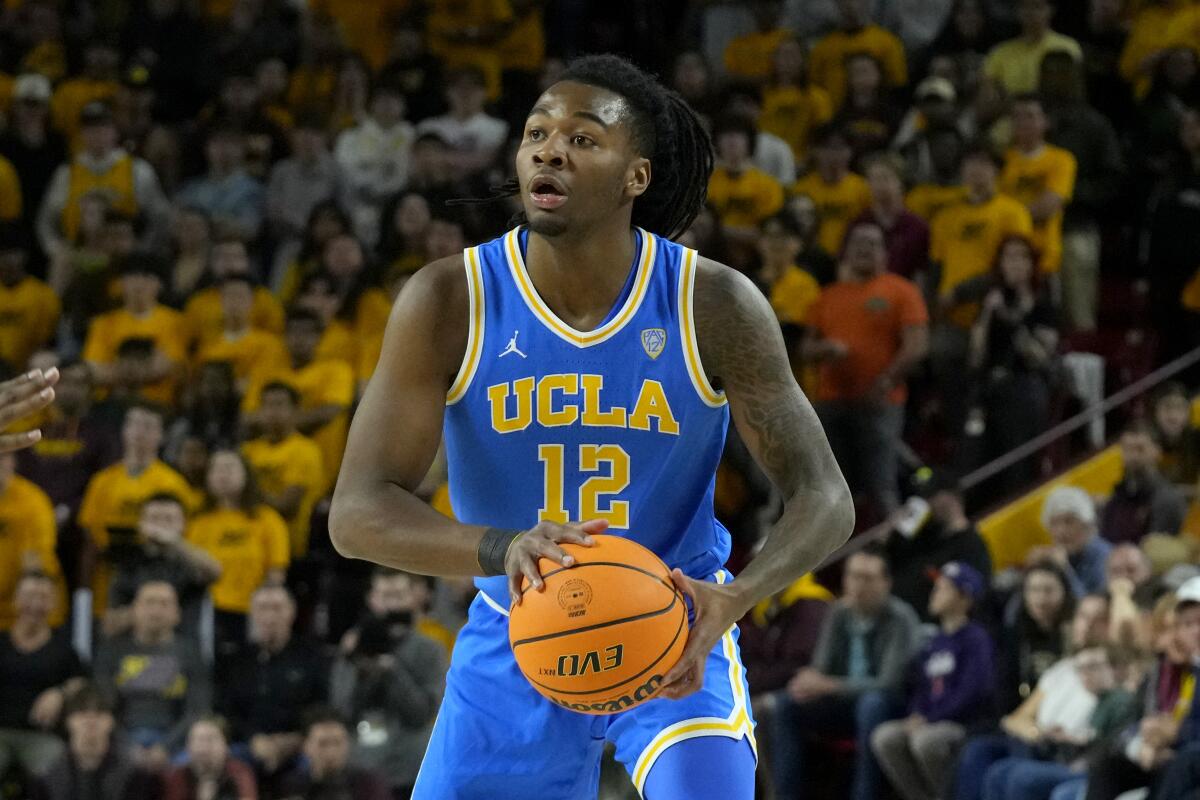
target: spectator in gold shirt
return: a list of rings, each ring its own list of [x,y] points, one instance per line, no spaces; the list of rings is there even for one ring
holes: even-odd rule
[[[825,125],[816,132],[813,139],[814,170],[791,186],[791,194],[803,194],[811,198],[816,207],[819,223],[817,243],[830,255],[836,259],[841,251],[843,238],[851,221],[870,205],[870,189],[865,179],[849,170],[853,153],[846,135],[835,126]]]
[[[847,89],[847,60],[851,55],[866,54],[875,58],[882,65],[886,85],[895,88],[905,86],[908,81],[906,54],[901,40],[881,26],[871,23],[864,0],[838,0],[840,16],[839,28],[817,41],[810,53],[810,75],[812,82],[826,91],[831,98],[835,109],[841,108]]]
[[[26,262],[32,243],[23,229],[17,223],[0,223],[0,359],[14,370],[24,368],[33,352],[47,344],[54,335],[61,310],[60,300],[53,290],[44,282],[26,274]]]
[[[749,118],[731,115],[724,118],[715,126],[714,135],[718,164],[709,181],[708,198],[720,217],[727,236],[736,242],[749,243],[756,239],[758,225],[767,218],[778,212],[783,205],[784,193],[778,182],[755,166],[752,161],[757,133]]]
[[[1062,260],[1062,228],[1064,209],[1073,195],[1076,175],[1076,161],[1069,151],[1046,143],[1047,118],[1040,100],[1036,95],[1028,94],[1015,98],[1012,108],[1013,145],[1006,154],[1004,167],[1000,179],[1000,190],[1026,205],[1034,226],[1033,243],[1041,254],[1040,269],[1045,273],[1056,275]]]

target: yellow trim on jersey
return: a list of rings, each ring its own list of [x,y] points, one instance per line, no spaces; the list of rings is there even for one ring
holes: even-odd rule
[[[734,703],[730,716],[726,719],[707,717],[686,719],[665,728],[644,749],[635,764],[632,774],[633,782],[639,794],[644,797],[644,785],[651,769],[659,756],[670,746],[689,739],[705,736],[723,736],[736,739],[746,736],[757,760],[757,745],[747,708],[747,700],[743,678],[744,671],[733,637],[733,627],[722,636],[723,652],[729,664],[729,677]],[[725,584],[726,574],[723,570],[716,574],[717,583]]]
[[[679,320],[681,336],[684,348],[684,356],[688,372],[694,387],[701,398],[707,405],[716,408],[727,403],[725,392],[717,392],[710,384],[701,363],[693,318],[693,295],[697,252],[687,248],[684,257],[679,281],[678,296]]]
[[[634,286],[621,311],[605,324],[595,330],[587,332],[579,331],[559,319],[538,294],[529,275],[520,250],[518,234],[520,229],[516,227],[505,236],[505,247],[511,272],[518,289],[531,312],[562,339],[579,347],[587,347],[606,341],[618,332],[635,314],[647,293],[655,260],[657,245],[654,236],[639,228],[642,244],[642,254]]]
[[[478,248],[472,247],[464,250],[464,267],[467,275],[469,302],[469,322],[468,341],[463,363],[447,395],[446,404],[452,405],[460,400],[469,388],[480,361],[485,319],[482,276],[478,256]]]

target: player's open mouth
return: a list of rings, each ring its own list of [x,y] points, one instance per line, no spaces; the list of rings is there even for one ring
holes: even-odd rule
[[[560,181],[552,176],[539,176],[530,183],[530,195],[533,202],[538,208],[549,210],[562,206],[567,201],[567,191]]]

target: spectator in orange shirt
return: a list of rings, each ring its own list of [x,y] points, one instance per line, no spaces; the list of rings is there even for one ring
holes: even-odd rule
[[[838,272],[841,279],[825,289],[810,312],[810,333],[803,347],[804,357],[821,365],[817,409],[836,456],[853,490],[875,505],[876,513],[888,513],[897,505],[896,446],[901,434],[906,389],[904,380],[908,372],[925,356],[928,346],[928,312],[917,287],[905,278],[886,272],[887,254],[884,231],[876,222],[859,221],[850,229]]]

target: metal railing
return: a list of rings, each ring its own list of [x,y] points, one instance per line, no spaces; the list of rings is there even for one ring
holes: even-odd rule
[[[1151,372],[1096,404],[1092,405],[1015,448],[982,465],[964,476],[959,483],[960,490],[968,491],[1062,438],[1071,434],[1149,390],[1200,362],[1200,348],[1196,348]],[[886,536],[891,526],[885,521],[855,536],[827,558],[818,569],[822,569],[838,562]],[[1048,479],[1041,479],[1030,490],[1045,483]]]

